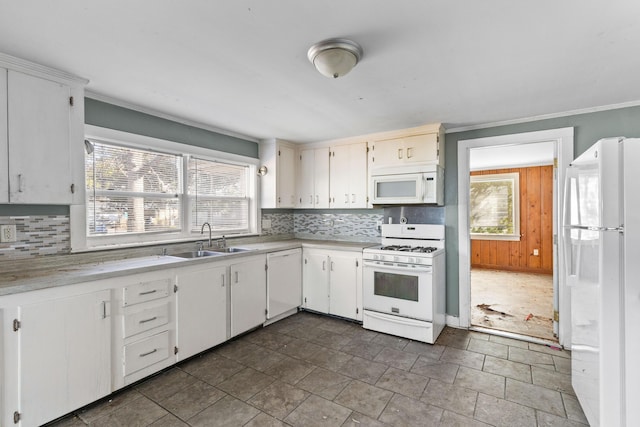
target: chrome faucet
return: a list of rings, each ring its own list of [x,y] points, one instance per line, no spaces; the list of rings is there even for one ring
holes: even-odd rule
[[[210,224],[208,222],[204,222],[201,228],[201,234],[204,234],[204,227],[207,226],[208,226],[209,230],[209,236],[208,243],[208,247],[211,247],[212,245],[212,240],[211,233],[212,233]]]

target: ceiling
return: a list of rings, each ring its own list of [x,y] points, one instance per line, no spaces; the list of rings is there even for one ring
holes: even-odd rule
[[[637,77],[640,66],[640,2],[628,0],[603,3],[578,0],[520,2],[509,0],[464,1],[406,0],[232,0],[191,0],[185,3],[173,0],[99,1],[75,0],[0,0],[0,51],[90,79],[87,91],[255,139],[276,137],[299,142],[321,141],[441,122],[449,129],[640,101],[640,88]],[[311,44],[332,37],[348,37],[363,46],[364,58],[348,76],[334,80],[321,76],[305,57]]]

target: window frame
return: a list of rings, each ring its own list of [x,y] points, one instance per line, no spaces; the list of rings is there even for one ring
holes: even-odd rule
[[[259,159],[219,151],[161,139],[85,124],[85,139],[113,145],[182,156],[182,181],[183,189],[180,193],[181,211],[181,231],[137,233],[128,233],[117,235],[89,236],[87,225],[87,207],[88,201],[85,174],[85,155],[82,156],[82,165],[77,165],[83,170],[79,197],[80,203],[70,206],[71,253],[99,250],[173,243],[199,240],[203,238],[199,232],[191,231],[190,198],[187,185],[189,158],[195,157],[200,159],[238,165],[247,167],[247,192],[249,200],[248,213],[249,230],[245,233],[225,233],[225,236],[252,236],[260,233],[259,214],[259,195],[256,169],[259,163]]]
[[[469,199],[469,210],[470,214],[469,221],[469,235],[472,240],[492,240],[515,241],[520,241],[521,237],[520,228],[520,195],[519,182],[520,174],[517,172],[512,172],[508,173],[498,173],[474,175],[470,175],[469,189],[470,191],[474,182],[484,182],[512,180],[513,184],[513,196],[512,213],[514,225],[513,233],[506,234],[504,233],[477,233],[471,232],[472,225],[471,222],[471,217],[472,199],[470,194]]]

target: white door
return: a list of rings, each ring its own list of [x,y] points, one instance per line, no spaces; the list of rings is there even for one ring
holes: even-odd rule
[[[295,250],[284,251],[267,254],[267,263],[268,267],[267,274],[267,318],[270,319],[300,306],[302,301],[302,249],[293,249]]]
[[[329,258],[326,252],[309,250],[311,251],[304,251],[303,278],[303,303],[305,308],[323,313],[329,313],[329,273],[328,268]]]
[[[349,174],[347,178],[350,188],[349,187],[350,208],[367,208],[367,192],[368,180],[367,165],[368,163],[366,142],[361,143],[349,145]]]
[[[109,310],[110,290],[97,292],[24,306],[20,310],[20,362],[19,366],[21,389],[20,409],[22,426],[38,426],[107,395],[111,392],[111,353],[110,349],[111,337],[111,320]]]
[[[7,70],[0,67],[0,168],[5,171],[8,166],[9,159],[8,161],[7,118]],[[9,203],[9,191],[8,174],[5,172],[0,173],[0,203]]]
[[[266,260],[265,256],[264,257],[248,258],[241,263],[235,264],[230,267],[231,328],[231,337],[235,336],[264,323],[266,319],[266,274],[265,270]]]
[[[357,256],[346,253],[332,252],[330,258],[330,288],[329,293],[330,297],[329,310],[330,314],[353,319],[357,319],[357,276],[358,268],[357,264],[358,260]]]
[[[11,203],[68,204],[72,202],[72,177],[70,161],[70,88],[62,84],[16,72],[9,70],[8,75],[8,119],[9,163],[9,183]]]
[[[178,270],[177,277],[178,291],[176,295],[177,299],[177,344],[179,349],[178,358],[182,360],[221,343],[227,340],[227,269],[225,265],[215,267],[187,267]]]
[[[331,208],[350,208],[350,178],[351,174],[350,167],[350,153],[349,146],[344,145],[331,148],[330,167],[330,186]]]
[[[313,208],[314,204],[314,197],[315,193],[314,186],[315,181],[314,166],[315,158],[313,149],[300,150],[300,159],[298,171],[299,177],[299,185],[298,189],[299,197],[298,203],[300,208]]]
[[[329,208],[329,168],[330,170],[329,161],[329,147],[325,148],[321,148],[315,149],[314,172],[315,181],[314,186],[315,193],[314,206],[316,208]]]
[[[436,133],[429,134],[417,135],[404,138],[403,143],[405,155],[405,161],[408,163],[415,163],[430,162],[437,163],[438,159],[438,140],[437,142],[438,134]]]
[[[295,163],[294,159],[295,154],[294,149],[280,144],[278,147],[278,167],[277,165],[278,195],[277,206],[284,208],[290,208],[295,207],[295,200],[296,196],[295,187]]]

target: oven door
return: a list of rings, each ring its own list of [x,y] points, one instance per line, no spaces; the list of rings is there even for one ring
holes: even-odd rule
[[[389,314],[427,321],[433,321],[432,294],[432,266],[416,265],[365,260],[363,264],[363,301],[364,309]]]

